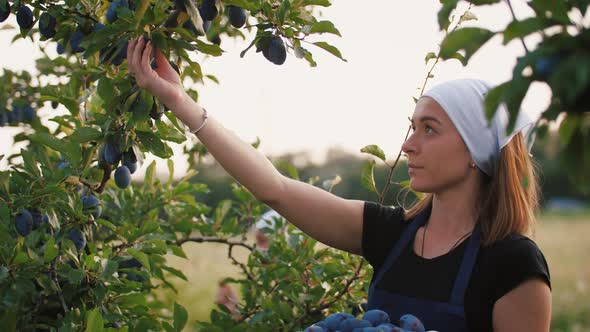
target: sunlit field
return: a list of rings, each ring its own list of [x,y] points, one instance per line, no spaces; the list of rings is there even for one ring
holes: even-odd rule
[[[552,331],[590,331],[590,212],[573,214],[544,214],[538,224],[535,240],[546,256],[550,269],[552,281],[553,308]],[[189,260],[169,255],[168,258],[172,266],[184,272],[189,281],[185,282],[177,278],[172,283],[178,287],[178,294],[168,293],[160,293],[169,301],[176,301],[185,306],[189,312],[189,323],[184,331],[195,331],[192,322],[199,320],[209,321],[209,311],[215,307],[214,301],[218,281],[225,277],[240,277],[238,268],[232,265],[227,256],[227,246],[220,244],[206,244],[188,243],[183,246]],[[235,257],[243,261],[248,254],[247,250],[235,248]],[[250,243],[254,238],[250,236]]]

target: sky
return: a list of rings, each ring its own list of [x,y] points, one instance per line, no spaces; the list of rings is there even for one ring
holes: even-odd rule
[[[247,40],[222,39],[223,56],[205,58],[197,56],[205,73],[215,75],[220,81],[219,85],[210,81],[198,86],[200,104],[225,127],[247,142],[253,143],[258,135],[261,140],[260,151],[268,156],[307,151],[316,163],[322,162],[328,149],[335,146],[359,156],[369,156],[359,151],[365,145],[376,144],[383,149],[388,160],[396,157],[404,138],[414,106],[413,96],[417,97],[429,67],[425,66],[424,57],[429,52],[436,52],[444,34],[438,30],[437,15],[440,5],[439,0],[428,0],[399,2],[380,0],[367,1],[362,3],[341,0],[322,10],[321,20],[331,20],[341,33],[342,37],[327,34],[315,35],[309,41],[326,41],[336,46],[347,60],[343,61],[312,45],[304,46],[313,53],[318,66],[313,68],[304,60],[289,54],[283,66],[274,65],[252,49],[242,59],[238,54],[250,44],[255,32],[247,33]],[[479,78],[497,85],[509,79],[517,57],[525,52],[519,40],[503,46],[501,36],[496,36],[473,56],[468,66],[464,67],[456,60],[440,62],[434,70],[434,78],[429,80],[427,88],[437,83],[456,78]],[[10,44],[16,30],[0,30],[1,68],[35,71],[34,60],[41,55],[37,47],[48,42],[33,43],[29,40],[21,40]],[[495,31],[504,28],[511,20],[510,10],[503,1],[497,5],[478,7],[471,10],[479,19],[464,23],[464,26],[481,26]],[[550,91],[544,84],[534,84],[524,100],[523,109],[534,114],[542,112],[549,103]],[[12,144],[12,136],[21,129],[0,128],[0,154],[8,154],[21,148]],[[188,168],[180,146],[173,146],[175,153],[176,177],[181,176]],[[534,15],[524,2],[514,2],[516,16],[520,19]],[[44,107],[39,114],[45,118],[64,111]],[[149,156],[146,161],[157,160],[159,173],[166,172],[166,161]],[[531,49],[538,40],[535,35],[525,41]],[[16,19],[12,16],[0,26],[16,25]],[[48,50],[55,57],[55,42],[49,42]],[[133,177],[140,177],[147,166],[145,164]],[[0,169],[6,169],[7,165],[4,159],[0,164]],[[460,5],[460,14],[467,7]]]

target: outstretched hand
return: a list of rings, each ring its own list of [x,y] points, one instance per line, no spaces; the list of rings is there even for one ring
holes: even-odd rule
[[[156,62],[157,68],[152,70],[151,64],[152,45],[150,40],[144,46],[144,40],[142,35],[136,39],[132,39],[129,43],[127,51],[127,58],[129,74],[134,76],[138,85],[148,91],[160,101],[170,108],[181,101],[184,95],[184,92],[179,75],[172,67],[160,50],[155,49],[154,54]]]

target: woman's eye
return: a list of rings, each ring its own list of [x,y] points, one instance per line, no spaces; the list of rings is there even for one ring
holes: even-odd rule
[[[429,128],[432,132],[433,128],[429,126],[426,126],[426,130],[429,130]]]

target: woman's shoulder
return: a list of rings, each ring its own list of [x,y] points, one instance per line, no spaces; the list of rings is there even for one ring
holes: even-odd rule
[[[403,207],[394,205],[384,205],[377,202],[365,201],[364,210],[364,216],[365,220],[375,220],[391,222],[399,222],[403,220],[404,215],[404,211]]]
[[[524,281],[533,278],[540,278],[546,282],[551,288],[549,268],[547,262],[543,253],[535,241],[525,235],[517,234],[511,234],[505,238],[482,248],[482,254],[480,258],[480,264],[484,265],[483,269],[493,279],[496,286],[496,294],[498,298],[512,289]]]

